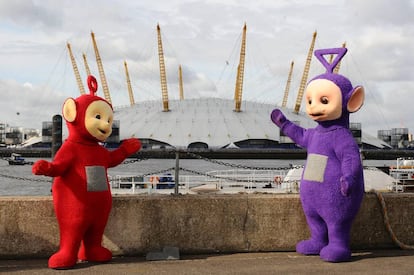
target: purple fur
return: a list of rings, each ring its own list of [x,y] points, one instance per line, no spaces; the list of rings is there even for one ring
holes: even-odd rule
[[[298,243],[296,247],[297,252],[306,255],[319,254],[322,260],[333,262],[348,261],[351,257],[350,242],[350,232],[353,221],[359,210],[364,193],[363,169],[358,147],[349,128],[349,112],[347,108],[347,104],[354,90],[351,83],[346,77],[329,72],[332,67],[328,66],[328,72],[313,78],[311,82],[318,79],[323,79],[331,81],[339,87],[342,95],[342,113],[338,119],[326,121],[318,121],[317,128],[305,129],[289,121],[280,110],[274,109],[271,115],[272,121],[288,136],[298,145],[307,149],[308,156],[301,181],[300,190],[300,197],[311,235],[310,239]],[[332,52],[331,48],[317,53]]]

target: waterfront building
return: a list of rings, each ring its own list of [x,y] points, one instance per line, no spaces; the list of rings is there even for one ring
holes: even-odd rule
[[[378,130],[377,135],[378,139],[382,140],[388,144],[393,148],[398,149],[402,149],[410,147],[412,143],[412,136],[413,135],[409,134],[408,128],[393,128],[390,130]]]
[[[5,123],[0,123],[0,144],[2,147],[11,146],[18,146],[31,138],[40,136],[40,133],[38,129],[25,128],[21,127],[10,126],[9,124]]]

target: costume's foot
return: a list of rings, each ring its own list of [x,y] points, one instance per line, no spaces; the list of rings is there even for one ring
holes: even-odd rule
[[[349,261],[351,257],[351,252],[349,248],[347,247],[341,246],[339,245],[329,244],[321,250],[320,254],[320,258],[325,261],[330,262],[340,262]]]
[[[82,261],[99,262],[107,262],[111,260],[112,258],[112,252],[104,247],[101,246],[93,247],[86,248],[82,245],[78,253],[78,259]]]
[[[70,254],[65,251],[60,250],[49,258],[48,265],[49,268],[56,269],[69,269],[71,268],[76,264],[77,260],[76,255],[72,255]]]
[[[315,255],[319,254],[321,250],[326,244],[320,242],[314,241],[316,240],[308,239],[310,240],[305,240],[298,243],[297,243],[296,247],[296,251],[301,254],[306,255]]]

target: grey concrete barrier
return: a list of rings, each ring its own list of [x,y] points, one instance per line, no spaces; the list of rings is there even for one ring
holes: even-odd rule
[[[160,251],[167,246],[178,247],[181,253],[189,254],[276,251],[293,251],[297,242],[309,236],[309,231],[302,210],[298,194],[243,194],[231,195],[207,194],[205,195],[156,195],[114,196],[113,207],[104,236],[104,245],[113,251],[114,255],[144,255],[151,251]],[[48,257],[58,249],[59,234],[51,197],[0,197],[0,258]],[[381,206],[375,194],[366,193],[361,209],[353,225],[351,236],[351,245],[353,249],[391,248],[395,246],[384,224]],[[384,197],[388,210],[391,225],[397,238],[403,243],[414,244],[414,194],[405,193],[401,194],[385,193]]]

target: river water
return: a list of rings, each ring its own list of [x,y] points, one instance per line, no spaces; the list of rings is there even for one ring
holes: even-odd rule
[[[32,165],[14,166],[9,165],[6,160],[0,160],[0,196],[46,196],[50,194],[52,178],[43,176],[36,176],[31,173]],[[179,164],[180,168],[185,168],[179,173],[199,173],[203,174],[212,171],[218,170],[245,169],[278,168],[276,167],[286,168],[292,165],[303,165],[306,160],[289,160],[267,159],[233,159],[225,160],[185,159],[180,159]],[[128,159],[127,162],[113,168],[109,169],[108,174],[111,176],[122,175],[140,176],[151,174],[161,174],[165,170],[176,167],[175,159],[150,159],[133,162],[130,161],[134,159]],[[364,166],[387,166],[394,165],[396,161],[382,160],[364,160]],[[38,159],[27,158],[26,161],[33,162]],[[170,172],[174,175],[174,170]]]

